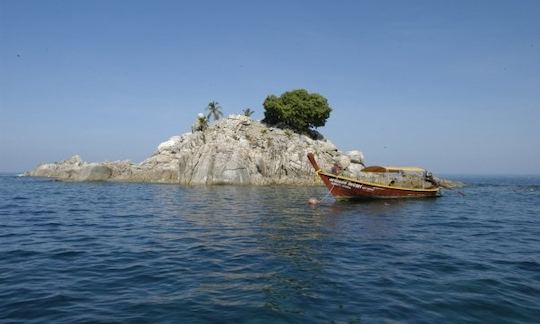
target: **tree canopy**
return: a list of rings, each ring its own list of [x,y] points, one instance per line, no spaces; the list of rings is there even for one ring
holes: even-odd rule
[[[317,93],[310,93],[304,89],[299,89],[286,92],[279,96],[271,95],[266,98],[263,104],[265,110],[263,122],[269,125],[287,128],[303,133],[308,132],[313,128],[324,126],[332,110],[328,103],[327,99]]]

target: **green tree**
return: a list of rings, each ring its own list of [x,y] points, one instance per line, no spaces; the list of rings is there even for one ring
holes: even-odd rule
[[[310,129],[324,126],[332,110],[328,103],[327,99],[317,93],[310,93],[304,89],[299,89],[286,92],[279,96],[271,95],[266,98],[263,104],[265,111],[265,116],[262,121],[268,125],[291,129],[303,133],[311,133]]]
[[[242,112],[245,115],[243,116],[251,117],[255,111],[254,111],[249,108],[245,108],[247,109],[243,109]]]
[[[219,104],[219,103],[215,101],[211,101],[208,105],[206,109],[208,111],[207,118],[209,121],[211,116],[215,120],[219,120],[222,116],[223,118],[223,114],[221,110],[222,108]]]

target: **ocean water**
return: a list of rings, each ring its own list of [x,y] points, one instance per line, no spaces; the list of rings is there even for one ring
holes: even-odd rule
[[[281,187],[184,187],[171,185],[111,183],[73,183],[5,174],[0,176],[0,322],[49,323],[63,322],[280,323],[334,322],[339,323],[404,322],[427,323],[450,322],[538,322],[540,318],[540,177],[462,177],[469,187],[447,192],[439,199],[345,203],[326,199],[323,205],[313,209],[305,203],[309,197],[325,197],[325,188]]]

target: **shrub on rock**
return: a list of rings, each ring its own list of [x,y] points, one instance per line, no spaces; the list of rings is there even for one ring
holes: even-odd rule
[[[266,98],[263,104],[265,110],[263,122],[271,126],[276,126],[282,128],[288,128],[301,133],[309,133],[312,128],[324,126],[332,110],[328,103],[327,99],[317,93],[310,93],[304,89],[289,91],[284,93],[280,96],[271,95]]]

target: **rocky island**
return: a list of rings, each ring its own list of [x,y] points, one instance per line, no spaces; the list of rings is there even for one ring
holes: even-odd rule
[[[209,125],[206,129],[172,137],[159,145],[152,156],[138,164],[127,161],[118,161],[95,163],[84,162],[78,155],[64,161],[43,164],[24,175],[31,176],[52,177],[60,180],[75,181],[121,181],[167,183],[190,185],[215,185],[224,184],[247,185],[272,185],[277,184],[300,185],[321,185],[320,180],[315,175],[306,157],[308,152],[313,152],[318,158],[322,167],[329,168],[337,162],[344,170],[353,173],[359,172],[363,167],[363,154],[359,151],[342,152],[328,139],[314,139],[307,135],[296,133],[290,130],[271,127],[242,115],[232,115]]]
[[[31,176],[49,177],[67,181],[115,181],[165,183],[188,185],[322,185],[321,181],[315,174],[307,158],[307,153],[314,153],[322,169],[329,170],[333,167],[340,169],[340,174],[350,177],[373,178],[373,175],[362,172],[364,165],[364,155],[358,150],[342,152],[331,142],[313,129],[324,125],[332,110],[324,97],[316,93],[309,93],[304,88],[283,93],[280,97],[273,95],[268,96],[264,102],[265,118],[261,121],[255,121],[249,116],[254,112],[249,109],[244,109],[244,115],[232,115],[220,120],[223,115],[217,102],[211,101],[207,107],[208,115],[199,114],[191,132],[178,136],[174,136],[159,145],[151,157],[138,164],[127,161],[92,163],[85,162],[77,155],[60,162],[42,164],[24,175]],[[437,179],[442,186],[454,186],[451,182]],[[214,117],[215,123],[209,123],[210,117]],[[410,180],[424,182],[422,178]]]

